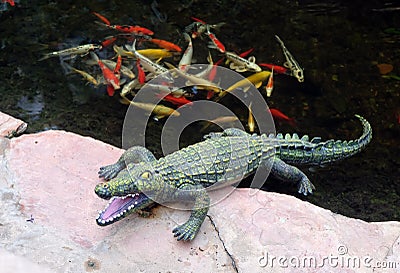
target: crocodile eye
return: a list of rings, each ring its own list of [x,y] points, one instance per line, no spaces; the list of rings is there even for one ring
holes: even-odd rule
[[[151,174],[149,171],[146,171],[141,174],[141,178],[148,179],[150,178]]]
[[[108,184],[103,184],[103,188],[107,189],[108,188]]]

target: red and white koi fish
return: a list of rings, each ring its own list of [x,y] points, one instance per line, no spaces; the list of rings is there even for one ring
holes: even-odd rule
[[[98,64],[102,71],[104,78],[106,81],[108,85],[107,86],[107,92],[109,96],[113,96],[114,92],[116,89],[120,89],[120,82],[118,78],[111,69],[108,68],[98,57],[95,53],[91,52],[90,51],[91,56]]]
[[[274,118],[279,120],[282,121],[286,122],[291,125],[291,126],[296,127],[297,125],[294,119],[293,118],[289,118],[287,115],[283,114],[280,110],[272,108],[270,108],[269,111]]]
[[[216,34],[211,33],[210,30],[209,26],[207,24],[207,29],[205,33],[209,38],[211,40],[211,44],[208,46],[211,48],[215,48],[221,52],[221,53],[225,53],[226,51],[225,46],[219,41],[215,35]]]
[[[183,33],[183,34],[185,38],[188,43],[188,47],[187,48],[182,56],[178,66],[179,69],[183,71],[186,71],[187,69],[191,64],[193,53],[193,47],[192,42],[190,37],[187,33]]]
[[[125,33],[131,33],[141,35],[141,34],[148,35],[152,35],[155,33],[154,32],[148,29],[137,25],[133,26],[127,25],[111,25],[110,21],[107,18],[100,14],[96,12],[91,12],[100,19],[103,23],[98,23],[106,27],[117,30],[117,31]]]
[[[272,67],[271,73],[269,77],[268,84],[267,82],[266,89],[267,97],[270,97],[272,93],[274,85],[273,84],[273,79],[274,67]]]
[[[106,66],[112,70],[116,70],[121,72],[121,74],[122,74],[130,79],[134,79],[135,78],[135,74],[132,72],[130,68],[124,65],[120,65],[120,67],[118,67],[116,62],[109,60],[105,59],[101,59],[101,60]],[[92,65],[98,65],[97,61],[93,60],[89,60],[85,62],[87,63],[85,64]]]
[[[213,25],[208,24],[204,21],[200,19],[195,17],[191,17],[192,21],[196,21],[191,24],[185,27],[185,32],[187,33],[191,33],[192,38],[194,39],[200,36],[206,32],[208,27],[210,29],[215,29],[225,24],[226,23],[222,22],[217,24],[211,24]]]

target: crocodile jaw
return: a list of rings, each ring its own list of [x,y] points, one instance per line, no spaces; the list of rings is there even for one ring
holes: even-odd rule
[[[125,196],[120,197],[120,196],[113,196],[104,210],[100,211],[98,216],[96,219],[97,224],[101,226],[105,226],[113,223],[125,217],[129,214],[139,209],[142,209],[144,204],[150,199],[143,193],[137,193],[133,194],[129,194]]]

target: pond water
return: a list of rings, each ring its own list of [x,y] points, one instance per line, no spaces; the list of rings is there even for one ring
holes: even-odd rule
[[[254,48],[252,54],[262,62],[282,64],[285,60],[280,47],[273,36],[279,35],[304,69],[305,83],[299,83],[295,78],[276,74],[273,95],[268,98],[264,95],[269,106],[277,109],[296,120],[297,127],[278,121],[275,125],[278,132],[306,134],[324,139],[353,139],[361,134],[360,126],[353,116],[359,113],[371,123],[373,130],[373,140],[363,152],[343,161],[321,168],[311,170],[303,169],[317,188],[313,196],[300,197],[293,186],[269,179],[264,187],[265,190],[290,194],[341,214],[371,221],[400,220],[399,138],[400,132],[400,7],[390,2],[374,1],[312,1],[237,1],[209,1],[188,0],[182,1],[158,1],[157,9],[162,15],[157,19],[152,1],[25,1],[21,0],[13,7],[2,5],[0,16],[0,74],[2,78],[0,88],[0,110],[29,122],[28,133],[51,129],[61,129],[93,137],[120,147],[123,124],[127,106],[120,103],[118,95],[108,96],[105,87],[96,88],[86,84],[79,76],[66,74],[58,58],[37,61],[47,52],[91,42],[98,42],[115,32],[93,23],[98,19],[90,12],[95,11],[105,15],[115,24],[137,24],[152,29],[156,37],[174,42],[186,48],[180,32],[193,21],[189,17],[194,16],[212,24],[222,22],[226,23],[215,33],[230,51],[241,52]],[[148,146],[157,156],[161,155],[159,135],[164,121],[149,120]],[[182,146],[201,140],[202,135],[197,128],[187,129],[181,137]],[[391,72],[379,70],[380,64],[388,64],[394,68]],[[238,111],[240,120],[247,122],[247,111]],[[228,99],[225,105],[234,109],[239,107]],[[197,49],[201,42],[196,42],[194,49],[207,52],[207,48]]]

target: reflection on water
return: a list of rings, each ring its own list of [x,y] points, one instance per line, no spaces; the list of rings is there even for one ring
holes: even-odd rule
[[[40,93],[31,98],[31,99],[27,96],[22,96],[18,102],[17,101],[17,106],[23,110],[24,112],[23,116],[27,115],[28,119],[32,121],[35,121],[39,119],[39,116],[42,111],[44,107],[43,97]]]

